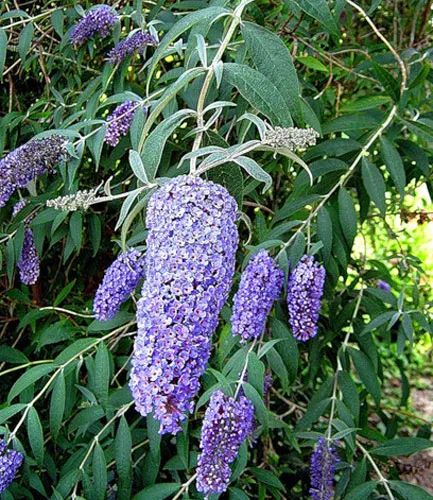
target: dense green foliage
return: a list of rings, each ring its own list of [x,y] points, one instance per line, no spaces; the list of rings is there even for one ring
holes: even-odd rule
[[[113,3],[121,18],[107,39],[95,38],[76,50],[69,41],[73,26],[93,3],[78,0],[47,2],[5,0],[0,15],[0,150],[3,156],[32,138],[55,131],[69,140],[70,159],[53,174],[44,175],[19,193],[31,203],[12,221],[13,200],[0,210],[1,271],[0,430],[26,458],[20,473],[2,498],[162,499],[167,498],[201,499],[193,481],[203,414],[212,392],[221,387],[230,391],[245,366],[258,422],[258,438],[252,447],[242,446],[228,491],[221,499],[309,498],[309,460],[318,437],[329,436],[335,443],[340,459],[336,473],[335,499],[389,498],[413,500],[433,498],[418,487],[401,482],[395,457],[433,447],[429,424],[401,433],[410,400],[410,372],[413,377],[413,345],[433,333],[432,296],[421,260],[432,252],[420,248],[424,241],[401,239],[391,230],[397,216],[405,221],[419,218],[424,199],[432,192],[433,129],[430,1],[274,0],[145,1],[123,0]],[[134,410],[128,385],[129,364],[135,332],[135,301],[128,300],[112,322],[98,322],[91,317],[93,297],[106,269],[122,248],[146,246],[145,210],[150,194],[168,179],[194,170],[227,187],[239,203],[241,240],[233,293],[249,257],[263,247],[276,257],[287,275],[304,253],[313,254],[326,267],[327,276],[317,338],[298,344],[288,326],[286,301],[281,297],[258,344],[242,347],[230,331],[231,294],[214,337],[212,356],[194,412],[177,436],[160,436],[153,418],[144,419]],[[261,134],[267,126],[314,128],[321,134],[316,146],[296,152],[263,144]],[[38,213],[31,224],[41,262],[41,278],[32,288],[21,284],[15,268],[23,246],[25,215]],[[114,148],[104,143],[107,114],[125,100],[144,103],[148,112],[136,112],[129,134]],[[107,52],[136,27],[159,34],[159,45],[114,66],[107,62]],[[87,210],[63,211],[45,205],[47,200],[96,188],[91,206]],[[401,380],[401,396],[392,410],[387,400],[390,369]],[[272,373],[274,382],[268,395],[263,396],[264,373]],[[379,279],[391,284],[391,293],[378,288]]]

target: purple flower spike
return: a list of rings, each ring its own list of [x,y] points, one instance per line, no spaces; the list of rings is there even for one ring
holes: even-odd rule
[[[314,261],[314,257],[310,256],[304,255],[296,266],[289,278],[288,285],[288,294],[287,299],[289,315],[289,322],[291,326],[294,337],[298,340],[305,341],[313,337],[317,334],[317,326],[326,273],[324,268]]]
[[[231,472],[230,465],[236,458],[240,447],[243,442],[253,430],[254,416],[254,408],[250,400],[243,396],[239,396],[238,400],[227,396],[220,390],[212,394],[209,405],[205,414],[202,429],[200,447],[202,451],[198,458],[197,477],[197,491],[206,494],[206,498],[213,493],[220,494],[226,491],[230,480]]]
[[[116,107],[112,114],[107,117],[108,126],[105,135],[105,142],[114,147],[118,144],[121,136],[127,135],[137,108],[137,103],[131,101],[127,101]]]
[[[284,278],[284,274],[265,250],[261,250],[253,257],[252,257],[242,275],[238,291],[234,297],[234,305],[231,319],[233,335],[241,335],[241,344],[260,336],[264,330],[266,319],[272,307],[274,302],[280,294]]]
[[[329,446],[325,439],[320,437],[311,458],[311,465],[310,469],[311,479],[311,487],[309,492],[311,496],[312,500],[331,500],[333,496],[333,485],[335,470],[335,465],[340,461],[333,447]]]
[[[21,466],[24,458],[22,454],[14,450],[6,450],[6,443],[2,440],[0,440],[0,494],[3,493],[14,480],[18,470]]]
[[[226,300],[232,284],[238,238],[236,225],[237,213],[236,201],[221,185],[188,176],[179,176],[161,187],[149,201],[146,221],[148,230],[146,261],[147,274],[140,300],[137,305],[138,334],[135,341],[130,384],[137,411],[144,416],[151,412],[160,423],[160,433],[176,433],[181,429],[180,424],[194,408],[192,400],[199,390],[199,379],[204,372],[210,355],[212,335],[217,326],[219,313]]]
[[[140,54],[144,52],[147,45],[157,46],[157,41],[151,34],[142,32],[136,32],[124,40],[118,43],[119,44],[108,53],[108,57],[111,64],[116,64],[121,62],[129,56],[136,54]]]
[[[40,267],[39,258],[34,241],[33,233],[30,229],[26,229],[24,239],[21,255],[17,263],[22,283],[29,285],[34,285],[38,280],[40,273]]]
[[[380,280],[378,282],[378,287],[382,290],[389,292],[391,292],[391,288],[389,284],[387,282]]]
[[[117,258],[106,271],[103,280],[96,293],[93,305],[93,309],[96,317],[99,321],[107,321],[113,319],[123,302],[127,300],[145,274],[145,260],[141,253],[135,249],[131,249],[124,253],[120,254]]]
[[[54,166],[65,158],[66,154],[64,147],[64,138],[57,135],[53,135],[42,139],[35,139],[30,141],[19,147],[0,160],[0,207],[4,206],[8,200],[17,189],[25,187],[28,182],[36,178],[37,176],[53,170]]]
[[[105,6],[100,6],[88,11],[84,18],[82,18],[74,28],[71,35],[71,43],[76,47],[81,45],[96,34],[100,34],[101,38],[106,38],[110,33],[112,27],[118,19],[118,17],[111,7]]]

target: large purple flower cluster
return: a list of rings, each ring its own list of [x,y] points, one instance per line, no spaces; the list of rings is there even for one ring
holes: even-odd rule
[[[121,136],[125,136],[128,132],[132,122],[137,107],[137,103],[130,101],[125,101],[125,102],[116,107],[114,111],[107,117],[108,126],[105,135],[105,142],[114,147],[118,144]]]
[[[112,319],[118,311],[121,305],[135,289],[140,281],[145,275],[145,260],[141,252],[135,249],[131,249],[126,252],[119,255],[106,271],[103,280],[96,293],[93,305],[93,308],[96,318],[101,321],[107,321]]]
[[[45,138],[32,140],[19,147],[0,160],[0,207],[4,206],[7,201],[17,189],[25,187],[27,183],[42,174],[50,170],[65,157],[64,138],[58,135],[52,135]]]
[[[32,285],[36,283],[40,274],[40,268],[39,257],[36,250],[33,233],[29,226],[31,221],[34,217],[34,215],[27,217],[24,222],[25,232],[21,254],[17,264],[20,274],[20,278],[23,283],[27,285]],[[12,214],[14,218],[27,204],[27,200],[22,199],[14,205]]]
[[[294,337],[299,340],[305,341],[313,337],[317,334],[317,326],[326,273],[324,268],[314,261],[314,257],[310,256],[304,255],[296,266],[289,278],[288,285],[288,294],[287,299],[289,315],[289,322],[291,326]]]
[[[252,257],[242,275],[238,291],[235,295],[231,320],[233,335],[241,335],[241,344],[247,341],[260,336],[264,330],[266,319],[271,309],[274,302],[280,294],[284,278],[284,273],[275,263],[266,251],[262,249],[256,255]]]
[[[325,439],[320,437],[311,458],[311,465],[310,469],[311,479],[311,487],[309,492],[311,496],[312,500],[331,500],[333,496],[333,485],[335,470],[335,465],[340,461],[333,447],[329,445]]]
[[[222,186],[189,176],[180,176],[161,187],[150,199],[147,214],[148,234],[146,260],[147,273],[140,300],[137,306],[138,333],[135,342],[130,385],[137,409],[143,416],[152,412],[160,424],[160,433],[176,433],[181,429],[180,424],[194,408],[192,400],[199,388],[199,379],[205,370],[211,348],[211,337],[218,324],[218,315],[226,300],[232,284],[238,238],[236,225],[237,207],[235,200]]]
[[[145,50],[146,46],[150,45],[154,46],[157,45],[156,39],[150,34],[140,31],[133,34],[124,40],[120,42],[108,53],[108,57],[111,64],[116,64],[121,62],[131,55],[141,53]]]
[[[112,8],[108,6],[99,6],[90,10],[78,23],[74,28],[71,35],[71,43],[76,47],[81,45],[90,38],[97,34],[104,38],[108,36],[112,27],[118,19],[118,16]]]
[[[253,430],[254,422],[254,408],[250,400],[241,395],[237,400],[227,396],[220,390],[212,394],[209,405],[205,414],[202,429],[200,447],[202,451],[198,458],[197,479],[197,487],[198,491],[207,495],[214,493],[220,494],[225,492],[229,483],[231,474],[230,464],[234,461],[243,442]]]
[[[4,492],[7,488],[13,481],[15,477],[18,470],[22,464],[23,460],[23,455],[15,450],[7,450],[5,441],[0,440],[0,494]]]

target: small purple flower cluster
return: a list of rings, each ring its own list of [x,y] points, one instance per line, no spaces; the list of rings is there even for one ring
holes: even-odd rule
[[[310,469],[311,479],[311,487],[309,492],[311,496],[312,500],[331,500],[333,496],[333,485],[335,470],[335,465],[340,461],[333,447],[328,445],[327,441],[322,437],[319,439],[311,458],[311,465]]]
[[[37,176],[52,170],[55,165],[65,158],[66,154],[64,147],[64,138],[58,135],[52,135],[45,138],[32,140],[19,147],[0,160],[0,207],[4,206],[8,200],[17,189],[25,187],[28,182],[36,178]]]
[[[325,269],[314,261],[314,257],[310,256],[304,255],[299,262],[289,277],[288,286],[288,294],[287,299],[289,315],[289,322],[291,326],[294,337],[299,340],[305,341],[313,337],[317,334],[317,325],[325,281]]]
[[[205,414],[202,429],[200,447],[202,451],[198,458],[197,477],[197,490],[207,495],[214,493],[220,494],[226,491],[230,480],[231,473],[230,464],[234,461],[243,442],[253,430],[254,422],[254,408],[250,400],[243,396],[239,396],[238,400],[227,396],[220,390],[212,394],[209,405]]]
[[[112,319],[118,311],[121,305],[135,289],[140,281],[145,275],[145,260],[141,252],[135,249],[131,249],[126,252],[119,255],[106,271],[103,280],[96,293],[93,305],[93,309],[96,317],[99,321],[107,321]]]
[[[130,101],[125,101],[125,102],[116,107],[114,111],[107,117],[107,129],[105,135],[105,142],[114,147],[118,144],[121,136],[127,135],[137,108],[137,103]]]
[[[82,18],[74,28],[71,35],[71,43],[76,47],[81,45],[91,37],[98,33],[103,38],[108,36],[112,27],[118,19],[118,16],[112,8],[108,6],[99,6],[88,11],[84,18]]]
[[[379,280],[378,283],[379,290],[380,289],[384,291],[391,292],[391,288],[389,284],[386,282],[382,280]]]
[[[134,33],[124,40],[118,43],[116,47],[111,50],[108,54],[109,62],[114,65],[121,62],[131,55],[141,53],[145,50],[146,46],[150,45],[154,46],[158,44],[156,40],[151,34],[140,31],[135,33]]]
[[[146,258],[147,276],[137,308],[138,333],[135,341],[130,384],[137,410],[144,416],[152,412],[160,424],[160,433],[176,433],[181,429],[180,424],[193,409],[192,399],[199,389],[199,379],[205,370],[210,355],[212,335],[217,326],[219,313],[226,300],[232,284],[238,238],[236,225],[237,213],[236,201],[221,185],[188,176],[179,176],[161,187],[150,199],[147,212],[148,237]]]
[[[23,461],[23,456],[21,453],[14,450],[6,450],[6,444],[4,440],[0,440],[0,494],[3,493],[14,480],[18,470],[21,466]]]
[[[21,282],[27,285],[32,285],[36,283],[40,274],[40,268],[39,257],[36,250],[33,233],[29,226],[31,221],[34,217],[34,215],[26,218],[24,222],[25,232],[21,254],[17,264],[20,274]],[[15,217],[28,203],[26,200],[22,199],[13,207],[13,217]]]
[[[264,330],[266,319],[272,307],[274,302],[280,294],[284,279],[284,273],[275,263],[266,251],[262,249],[254,256],[251,259],[242,275],[238,291],[235,295],[232,315],[231,319],[233,335],[241,335],[241,344],[260,336]]]

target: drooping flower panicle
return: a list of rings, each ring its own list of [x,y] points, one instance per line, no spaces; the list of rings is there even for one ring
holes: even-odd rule
[[[111,64],[117,64],[121,62],[131,55],[143,53],[146,47],[149,45],[156,46],[158,41],[150,34],[139,31],[134,33],[124,40],[120,42],[108,53],[108,57]]]
[[[118,19],[116,12],[111,7],[103,5],[104,6],[99,6],[88,11],[85,16],[77,23],[72,32],[71,37],[71,42],[75,48],[79,46],[98,33],[102,38],[106,38],[110,33],[111,29]]]
[[[119,255],[106,271],[103,280],[96,293],[93,305],[93,308],[96,318],[101,321],[107,321],[112,319],[118,311],[122,303],[126,301],[130,295],[135,289],[145,273],[145,260],[141,252],[135,249],[131,249],[126,252]]]
[[[36,178],[37,176],[53,170],[53,167],[60,162],[66,157],[66,152],[64,148],[65,139],[58,135],[52,135],[45,138],[32,140],[19,147],[0,160],[0,207],[4,206],[8,200],[17,189],[25,187],[28,182]]]
[[[310,256],[304,255],[299,262],[289,277],[287,298],[289,317],[289,322],[291,326],[294,337],[299,340],[305,341],[315,336],[318,329],[317,325],[325,280],[325,269],[314,261],[314,257]]]
[[[92,189],[90,190],[80,190],[73,194],[62,196],[46,201],[46,206],[51,207],[57,210],[69,211],[86,210],[96,201],[97,197],[97,189]]]
[[[135,112],[138,108],[136,103],[132,101],[125,101],[125,102],[116,107],[112,114],[107,117],[107,129],[105,135],[105,142],[114,147],[117,145],[121,137],[127,135],[133,119]]]
[[[262,249],[254,256],[250,260],[242,275],[238,291],[235,295],[232,315],[231,320],[233,335],[240,335],[242,343],[260,336],[264,330],[266,319],[272,307],[274,302],[280,294],[284,278],[284,273],[275,263],[266,251]]]
[[[335,465],[340,461],[333,447],[329,445],[325,439],[320,437],[311,458],[311,465],[310,469],[311,479],[311,487],[309,492],[311,496],[312,500],[331,500],[333,496],[333,486],[335,470]]]
[[[251,402],[244,396],[240,395],[237,400],[224,394],[219,390],[212,394],[209,404],[205,414],[202,429],[200,447],[202,451],[198,458],[197,477],[197,487],[198,491],[207,495],[214,493],[220,494],[226,491],[230,480],[231,472],[230,465],[236,458],[240,447],[243,442],[253,430],[254,422],[254,408]]]
[[[25,229],[23,245],[20,257],[17,264],[19,271],[21,282],[27,285],[34,285],[38,280],[40,273],[40,266],[39,257],[36,250],[33,233],[29,226],[32,219],[34,218],[35,214],[34,214],[25,218],[24,225]],[[13,218],[28,204],[27,200],[21,199],[13,208]]]
[[[0,439],[0,494],[3,493],[14,480],[18,470],[21,466],[24,458],[22,454],[14,450],[7,450],[5,441]]]
[[[218,316],[231,288],[238,242],[236,201],[221,185],[188,176],[180,176],[161,187],[150,199],[147,212],[147,226],[149,230],[147,241],[146,265],[147,273],[140,300],[137,306],[138,333],[135,342],[130,385],[137,409],[143,416],[152,412],[160,424],[160,433],[176,433],[181,429],[180,424],[193,409],[193,399],[199,388],[199,380],[205,369],[210,355],[212,335],[218,324]]]

